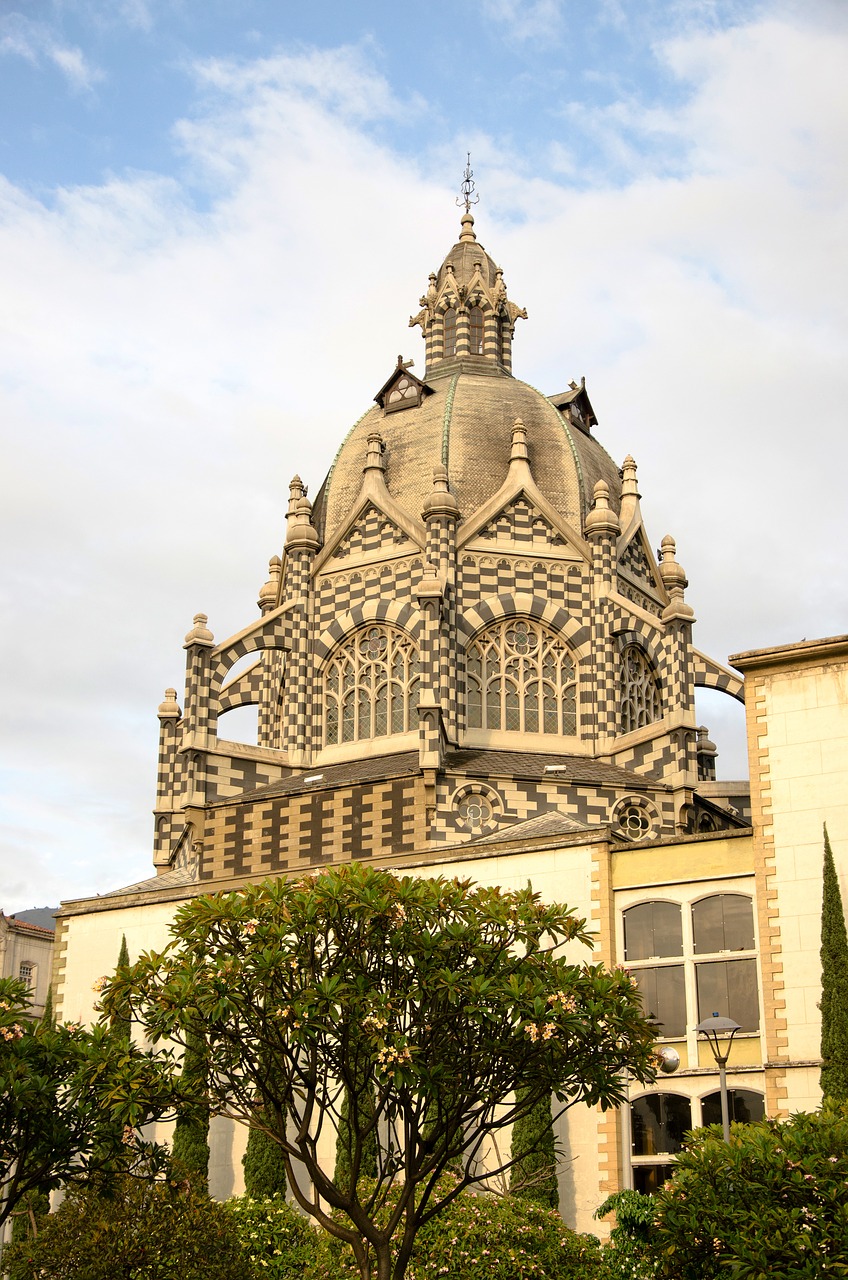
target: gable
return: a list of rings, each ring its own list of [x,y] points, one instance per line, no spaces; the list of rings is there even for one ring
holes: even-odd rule
[[[636,534],[618,556],[618,568],[630,581],[658,594],[662,591],[652,558],[646,547],[641,530],[637,530]]]
[[[551,523],[526,496],[520,495],[504,507],[498,514],[476,533],[474,541],[490,546],[494,544],[518,550],[541,552],[567,548],[568,542],[559,530],[555,529]]]
[[[365,557],[382,552],[394,552],[409,551],[415,547],[409,535],[373,504],[369,503],[333,551],[330,562],[343,561]]]

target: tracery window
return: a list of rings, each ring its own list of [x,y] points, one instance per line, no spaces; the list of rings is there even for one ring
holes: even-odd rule
[[[469,728],[564,735],[576,734],[576,683],[574,663],[567,647],[560,637],[535,621],[512,617],[498,623],[476,636],[467,649],[467,722]]]
[[[662,703],[659,685],[653,666],[644,651],[636,643],[625,646],[621,654],[620,700],[621,704],[621,733],[627,733],[650,724],[660,719],[662,715]]]
[[[388,625],[372,625],[358,631],[332,655],[325,670],[323,688],[325,744],[332,745],[405,732],[416,727],[415,710],[418,704],[420,667],[418,650],[411,638],[399,630]]]

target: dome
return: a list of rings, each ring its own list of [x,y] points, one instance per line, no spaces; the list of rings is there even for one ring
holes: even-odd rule
[[[313,518],[323,543],[330,542],[347,518],[361,490],[369,434],[379,432],[384,442],[385,479],[391,495],[416,520],[432,492],[434,466],[446,466],[450,490],[458,502],[461,519],[467,520],[502,487],[509,468],[513,424],[519,417],[526,427],[529,462],[536,484],[557,512],[581,535],[596,481],[603,478],[610,487],[610,505],[619,510],[621,483],[617,465],[601,446],[536,389],[494,367],[459,368],[428,379],[429,392],[418,405],[393,413],[375,404],[354,426],[342,445],[315,502]]]
[[[514,422],[520,418],[526,428],[529,464],[536,485],[558,513],[580,535],[597,480],[608,483],[613,510],[620,509],[621,483],[618,467],[588,432],[594,417],[584,388],[572,382],[570,392],[550,398],[512,376],[512,344],[516,321],[527,313],[508,298],[502,271],[476,240],[473,217],[467,207],[461,219],[460,237],[447,254],[438,273],[431,273],[418,315],[410,318],[410,326],[421,326],[426,348],[424,380],[414,377],[400,356],[396,369],[375,397],[378,403],[360,418],[344,441],[315,502],[313,521],[325,546],[345,523],[362,487],[368,437],[377,432],[382,439],[385,480],[392,497],[416,521],[432,492],[434,467],[445,466],[450,490],[459,505],[460,519],[466,520],[499,491],[508,474]]]

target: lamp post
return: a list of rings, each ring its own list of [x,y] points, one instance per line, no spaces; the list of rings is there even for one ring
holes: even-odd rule
[[[729,1142],[730,1132],[730,1125],[726,1071],[726,1067],[735,1033],[742,1028],[733,1020],[713,1013],[712,1017],[704,1020],[695,1028],[696,1032],[704,1037],[709,1045],[719,1069],[722,1122],[724,1140]],[[719,1039],[720,1035],[727,1036],[725,1052],[721,1053],[722,1043]]]

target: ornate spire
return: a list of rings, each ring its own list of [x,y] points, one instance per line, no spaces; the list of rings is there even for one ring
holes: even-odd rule
[[[456,201],[457,206],[461,207],[464,205],[466,214],[470,214],[471,206],[479,203],[479,196],[475,190],[475,184],[473,178],[473,171],[470,165],[470,151],[467,155],[467,163],[465,168],[461,185],[461,192]]]

